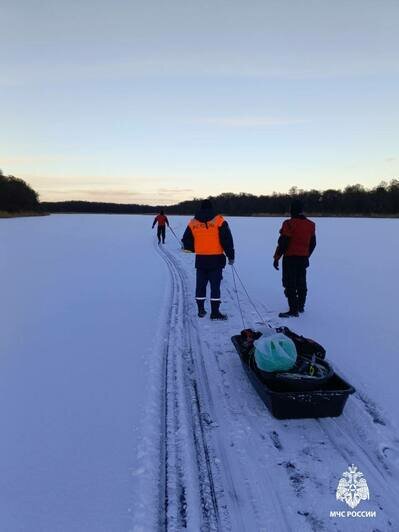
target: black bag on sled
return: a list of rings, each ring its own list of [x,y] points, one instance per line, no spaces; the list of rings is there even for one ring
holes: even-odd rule
[[[291,339],[294,343],[297,350],[298,355],[307,357],[311,357],[314,355],[318,358],[323,360],[325,358],[326,352],[325,348],[318,343],[313,340],[297,334],[289,329],[288,327],[283,326],[276,329],[276,331],[282,333]]]

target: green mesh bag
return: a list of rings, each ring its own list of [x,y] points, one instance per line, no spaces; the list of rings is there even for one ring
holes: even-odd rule
[[[272,331],[262,335],[259,339],[254,342],[255,350],[255,359],[257,367],[261,370],[268,372],[279,372],[288,371],[294,367],[297,357],[297,353],[295,345],[293,341],[282,333],[277,333],[271,330]]]

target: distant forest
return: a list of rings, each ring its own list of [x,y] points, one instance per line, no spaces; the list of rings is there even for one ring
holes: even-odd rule
[[[303,200],[306,212],[311,215],[330,216],[343,216],[347,215],[364,216],[399,216],[399,180],[395,179],[388,183],[383,182],[375,188],[366,189],[361,185],[348,186],[343,190],[330,189],[323,191],[314,190],[306,191],[293,187],[287,194],[275,193],[268,195],[257,196],[245,193],[236,194],[232,193],[224,193],[215,197],[209,196],[218,212],[228,215],[240,215],[244,216],[263,215],[283,215],[289,212],[290,203],[294,198]],[[167,214],[191,215],[198,209],[200,198],[196,198],[192,200],[184,201],[174,205],[166,206],[157,206],[76,201],[56,202],[57,203],[42,202],[44,211],[56,213],[95,213],[140,214],[154,213],[163,208]]]
[[[224,193],[215,197],[208,196],[213,202],[216,210],[226,215],[251,216],[273,215],[280,216],[288,213],[291,201],[295,198],[303,201],[306,213],[310,215],[329,216],[399,216],[399,180],[395,179],[390,182],[382,182],[376,187],[368,189],[359,184],[348,186],[342,190],[329,189],[324,191],[312,190],[306,191],[293,186],[287,194],[278,193],[258,196],[245,193],[236,194],[232,193]],[[0,169],[0,211],[12,213],[24,212],[130,214],[153,214],[163,208],[167,214],[192,215],[198,208],[201,199],[197,198],[168,206],[156,206],[133,204],[122,204],[99,202],[75,201],[53,202],[39,202],[38,195],[26,182],[13,176],[4,176]]]
[[[37,192],[30,187],[26,182],[13,176],[5,176],[0,169],[0,211],[12,213],[25,212],[37,212],[41,210]]]

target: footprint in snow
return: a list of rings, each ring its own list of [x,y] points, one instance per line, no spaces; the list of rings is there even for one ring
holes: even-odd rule
[[[305,489],[304,482],[308,477],[300,472],[295,464],[289,461],[285,461],[287,462],[282,462],[278,465],[283,465],[288,473],[290,482],[294,490],[297,497],[301,497]]]
[[[278,450],[282,450],[283,447],[280,440],[278,433],[274,430],[273,431],[269,433],[269,435],[275,448]]]
[[[374,402],[367,397],[362,395],[363,394],[358,393],[358,398],[360,399],[364,406],[367,412],[370,416],[375,424],[378,424],[384,426],[386,425],[386,423],[377,406]]]
[[[210,413],[203,413],[202,415],[202,419],[207,426],[213,428],[219,427],[218,426],[217,422],[213,421],[213,420],[209,414]]]
[[[383,457],[388,460],[393,462],[395,466],[399,468],[399,447],[395,448],[393,448],[388,445],[382,444],[380,447],[380,452]]]
[[[297,512],[299,515],[304,516],[312,531],[319,532],[317,531],[324,530],[324,524],[322,520],[318,519],[315,515],[310,512],[306,511],[300,511],[298,510]]]
[[[318,455],[316,453],[315,449],[312,448],[312,447],[306,446],[308,447],[304,447],[301,451],[301,455],[302,454],[311,458],[315,461],[321,463],[322,461]]]

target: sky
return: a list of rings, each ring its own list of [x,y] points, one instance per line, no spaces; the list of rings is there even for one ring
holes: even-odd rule
[[[226,192],[246,192],[256,194],[288,191],[290,187],[325,189],[360,183],[368,187],[399,177],[399,4],[398,0],[202,0],[117,0],[111,1],[97,0],[0,0],[0,169],[29,181],[43,200],[59,201],[72,199],[164,204]]]

